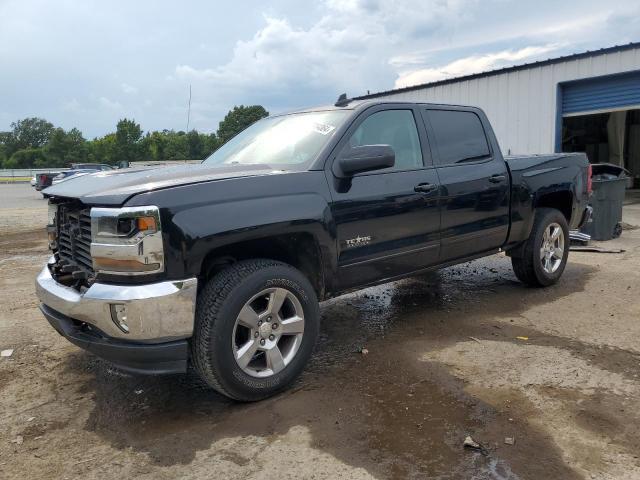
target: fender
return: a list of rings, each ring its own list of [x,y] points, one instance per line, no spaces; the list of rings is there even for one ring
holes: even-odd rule
[[[203,260],[213,250],[242,242],[280,235],[299,233],[311,234],[319,247],[325,285],[330,291],[337,268],[335,228],[329,207],[330,195],[324,174],[320,170],[228,179],[175,187],[137,195],[127,202],[127,206],[156,205],[161,209],[161,219],[166,248],[167,274],[172,279],[195,277],[200,274]]]
[[[536,208],[547,206],[562,207],[570,227],[574,227],[581,217],[581,213],[586,207],[588,196],[586,192],[586,167],[588,163],[584,154],[557,154],[521,157],[506,157],[507,162],[512,178],[511,232],[509,237],[508,244],[512,245],[527,239],[531,232]],[[569,200],[568,204],[559,201],[560,197],[565,197]]]

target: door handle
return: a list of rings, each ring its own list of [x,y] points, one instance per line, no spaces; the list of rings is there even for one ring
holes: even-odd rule
[[[489,181],[492,183],[500,183],[506,180],[506,176],[504,175],[493,175],[489,177]]]
[[[414,191],[416,192],[423,193],[429,193],[434,191],[438,189],[438,185],[434,184],[426,183],[421,183],[414,187]]]

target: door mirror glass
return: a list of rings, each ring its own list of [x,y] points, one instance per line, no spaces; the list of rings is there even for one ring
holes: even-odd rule
[[[349,148],[337,162],[337,171],[335,172],[338,177],[346,177],[365,172],[378,170],[393,167],[395,163],[395,154],[393,148],[388,145],[363,145]]]

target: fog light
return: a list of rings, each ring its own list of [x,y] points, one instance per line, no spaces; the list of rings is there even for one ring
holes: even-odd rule
[[[127,312],[126,305],[122,304],[111,304],[110,307],[112,320],[119,329],[125,333],[129,333],[129,328],[127,322]]]

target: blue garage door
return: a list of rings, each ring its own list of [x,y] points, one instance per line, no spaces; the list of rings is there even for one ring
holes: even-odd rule
[[[635,108],[640,108],[640,71],[626,74],[570,82],[562,85],[562,116],[568,116],[593,112]]]

